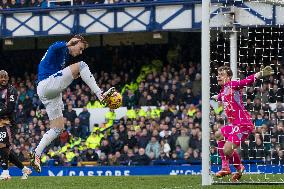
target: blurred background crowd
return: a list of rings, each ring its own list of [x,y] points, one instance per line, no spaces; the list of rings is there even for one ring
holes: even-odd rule
[[[62,0],[58,1],[52,0],[1,0],[0,3],[0,9],[6,9],[25,8],[32,8],[34,7],[43,8],[63,6],[69,6],[73,3],[73,6],[84,5],[91,5],[89,6],[96,4],[110,4],[127,3],[146,2],[151,0]],[[155,0],[158,1],[162,1],[160,0]],[[166,0],[169,1],[171,0]]]
[[[90,126],[90,109],[102,107],[95,96],[85,84],[78,80],[63,92],[65,130],[55,142],[46,150],[42,157],[42,163],[46,165],[64,166],[81,165],[85,162],[92,162],[99,165],[161,165],[200,164],[202,155],[201,142],[201,108],[211,108],[209,129],[211,129],[211,161],[214,165],[220,163],[217,152],[214,132],[224,125],[225,121],[222,107],[202,107],[201,100],[201,79],[200,48],[196,42],[192,42],[185,44],[138,45],[132,44],[127,46],[122,44],[116,47],[106,46],[98,48],[89,48],[82,58],[88,63],[95,74],[98,85],[104,90],[113,86],[123,93],[123,106],[128,108],[126,116],[116,120],[114,111],[110,111],[105,115],[106,124]],[[284,115],[283,99],[284,67],[273,60],[277,66],[277,74],[244,89],[245,106],[252,116],[255,130],[246,141],[242,143],[240,150],[244,161],[271,164],[284,164],[284,127],[283,123]],[[14,130],[14,142],[13,149],[22,161],[28,161],[28,152],[34,149],[44,134],[49,128],[48,117],[44,108],[36,94],[36,67],[45,51],[25,51],[13,51],[0,54],[0,58],[7,63],[5,68],[10,72],[10,83],[18,89],[18,97]],[[156,61],[162,63],[161,67],[145,75],[137,85],[136,89],[125,86],[135,80],[141,74],[141,70],[144,65],[150,65]],[[223,62],[212,62],[211,96],[215,94],[221,89],[216,85],[216,68]],[[240,78],[259,70],[252,64],[240,68]],[[78,113],[73,108],[83,108],[82,112]],[[30,70],[31,72],[23,74],[20,70]],[[188,48],[193,44],[198,48]],[[143,106],[150,107],[142,110]],[[24,65],[23,62],[30,62]]]

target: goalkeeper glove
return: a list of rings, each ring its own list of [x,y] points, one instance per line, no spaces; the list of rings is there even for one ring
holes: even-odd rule
[[[275,74],[274,73],[274,71],[271,66],[268,66],[264,67],[262,65],[260,70],[256,75],[256,77],[260,79],[261,78]]]

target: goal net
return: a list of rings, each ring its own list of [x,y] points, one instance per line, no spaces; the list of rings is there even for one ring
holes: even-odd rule
[[[211,3],[210,53],[210,80],[211,84],[210,91],[210,96],[217,95],[221,88],[217,84],[217,71],[218,67],[225,65],[237,68],[235,72],[234,79],[243,79],[248,76],[259,71],[261,66],[271,66],[274,70],[275,74],[269,77],[258,80],[252,85],[248,86],[243,89],[243,100],[245,108],[251,115],[254,126],[254,130],[240,146],[237,150],[245,167],[245,171],[241,179],[237,182],[232,182],[231,175],[220,179],[215,177],[215,173],[221,169],[221,161],[214,133],[228,122],[222,109],[213,100],[211,104],[210,121],[211,131],[210,142],[211,175],[215,184],[245,183],[262,184],[284,184],[284,108],[283,104],[284,94],[284,60],[282,57],[284,54],[284,14],[280,10],[284,11],[281,1],[266,0],[268,1],[253,1],[249,2],[237,1],[233,1],[225,3]],[[237,172],[231,163],[231,169],[232,173]]]

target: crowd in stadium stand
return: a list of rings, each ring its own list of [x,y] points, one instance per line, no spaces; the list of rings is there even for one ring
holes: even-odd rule
[[[0,3],[0,9],[5,9],[24,8],[32,7],[47,8],[48,6],[48,3],[47,5],[48,0],[1,0]],[[85,5],[104,4],[109,4],[126,3],[130,3],[147,1],[149,0],[73,0],[73,4],[74,6],[79,5]],[[49,6],[51,7],[69,5],[71,4],[71,1],[70,2],[66,1],[62,2],[57,2],[55,5],[54,0]]]
[[[179,45],[167,48],[162,47],[144,46],[135,46],[136,50],[144,47],[143,51],[131,51],[131,47],[121,46],[108,51],[105,55],[111,55],[111,61],[115,66],[108,72],[101,71],[95,74],[99,85],[104,90],[114,85],[119,90],[125,89],[123,95],[123,106],[128,107],[127,116],[116,121],[114,112],[110,111],[106,115],[106,124],[94,125],[93,129],[89,131],[89,124],[90,114],[87,108],[101,107],[95,96],[91,93],[89,88],[80,81],[76,82],[63,93],[65,125],[65,130],[60,136],[45,152],[42,157],[42,163],[46,165],[79,165],[83,162],[95,162],[99,165],[139,165],[196,164],[200,163],[201,157],[201,68],[200,62],[193,62],[189,60],[187,48]],[[256,130],[241,146],[242,159],[246,161],[251,160],[267,163],[284,164],[284,127],[283,123],[284,115],[283,98],[284,78],[284,66],[278,65],[277,74],[262,82],[258,81],[254,86],[246,88],[246,107],[252,115]],[[48,118],[45,110],[37,96],[35,86],[36,74],[26,74],[18,78],[11,75],[11,83],[18,89],[19,93],[15,123],[16,122],[13,148],[22,161],[28,161],[28,152],[34,149],[49,126]],[[222,108],[211,109],[210,123],[208,127],[212,128],[211,141],[211,160],[213,164],[220,163],[217,153],[214,132],[225,123]],[[139,70],[143,62],[151,62],[157,59],[161,60],[164,64],[161,70],[154,71],[146,75],[144,79],[139,83],[136,92],[124,88],[125,84],[129,83],[139,76]],[[220,89],[215,84],[214,73],[212,73],[212,96]],[[140,106],[157,106],[157,108],[140,109]],[[84,108],[79,115],[72,108]],[[268,104],[276,102],[276,108],[272,109]],[[87,63],[97,59],[87,57]],[[243,69],[249,70],[250,66]],[[213,68],[217,66],[213,62]]]

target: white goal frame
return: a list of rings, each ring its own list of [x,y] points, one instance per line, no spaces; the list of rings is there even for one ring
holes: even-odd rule
[[[212,185],[212,180],[210,172],[210,153],[209,149],[210,141],[210,137],[209,116],[210,110],[209,106],[210,92],[210,78],[210,0],[202,0],[202,40],[201,38],[202,44],[202,72],[202,106],[203,104],[202,113],[202,186],[208,185]]]

